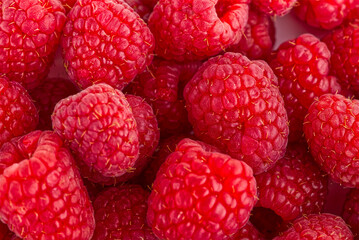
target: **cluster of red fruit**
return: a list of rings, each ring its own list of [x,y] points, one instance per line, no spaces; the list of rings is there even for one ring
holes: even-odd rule
[[[153,239],[237,240],[252,239],[300,240],[308,239],[351,240],[359,236],[359,99],[359,47],[359,0],[76,0],[0,0],[0,221],[0,239],[54,240]],[[309,25],[323,29],[325,36],[321,39],[308,33],[283,43],[274,52],[275,30],[272,17],[287,15],[291,11]],[[340,216],[323,208],[329,199],[328,186],[334,182],[347,193]],[[59,46],[69,79],[47,77]]]

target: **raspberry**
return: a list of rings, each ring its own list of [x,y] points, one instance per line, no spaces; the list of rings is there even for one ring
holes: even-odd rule
[[[238,231],[232,239],[235,240],[263,240],[265,239],[259,231],[249,222],[247,224]]]
[[[19,136],[27,133],[35,129],[38,122],[38,115],[37,110],[31,98],[27,92],[19,83],[15,82],[10,82],[5,78],[0,78],[0,146],[15,136]]]
[[[314,162],[311,156],[307,151],[305,146],[296,144],[294,145],[290,145],[287,149],[285,157],[278,161],[276,165],[265,173],[260,174],[256,177],[258,188],[259,201],[258,204],[259,206],[271,209],[285,221],[292,220],[302,215],[321,212],[323,207],[325,198],[327,194],[327,179]]]
[[[359,189],[352,189],[348,194],[345,201],[343,213],[343,218],[350,227],[355,236],[358,237],[359,235]]]
[[[251,166],[256,174],[266,171],[284,156],[288,138],[288,121],[284,103],[277,86],[277,79],[268,65],[262,61],[252,61],[238,53],[226,53],[226,54],[212,58],[202,65],[190,82],[186,86],[184,92],[189,119],[193,126],[195,135],[202,140],[216,146],[236,159],[243,160]]]
[[[253,4],[262,12],[270,16],[281,16],[285,15],[290,12],[290,11],[294,6],[297,2],[297,0],[253,0]]]
[[[156,41],[155,53],[159,56],[169,60],[185,61],[202,60],[219,53],[232,44],[238,42],[242,31],[247,22],[248,18],[249,0],[216,0],[212,1],[208,0],[159,0],[150,17],[148,23]]]
[[[92,169],[107,177],[118,177],[124,174],[132,168],[138,158],[139,150],[138,133],[134,116],[130,107],[123,93],[106,84],[98,84],[87,88],[79,93],[62,100],[56,105],[52,117],[53,129],[57,133],[64,139],[78,160],[83,162]]]
[[[96,223],[96,228],[94,234],[93,240],[114,239],[134,239],[153,240],[157,239],[148,225],[146,221],[147,201],[149,194],[138,185],[124,185],[119,187],[112,187],[106,189],[100,193],[94,202],[94,206]]]
[[[152,106],[157,117],[162,136],[166,136],[178,133],[188,132],[191,128],[188,119],[183,98],[183,90],[184,86],[192,77],[196,73],[202,62],[196,62],[180,64],[170,61],[155,58],[152,64],[141,74],[139,74],[129,87],[127,91],[133,94],[138,95],[146,99]]]
[[[65,12],[60,2],[49,0],[1,0],[0,5],[1,9],[0,18],[0,76],[6,76],[9,80],[19,82],[27,89],[32,89],[39,85],[46,76],[58,45],[61,34],[66,18]]]
[[[357,95],[359,92],[359,61],[358,57],[359,53],[359,21],[346,25],[344,25],[337,29],[333,31],[323,38],[323,40],[327,45],[331,53],[331,64],[332,62],[331,70],[332,74],[338,77],[340,81],[344,83],[348,88],[352,88]]]
[[[62,39],[63,55],[67,71],[70,77],[81,89],[97,83],[106,83],[116,88],[121,89],[134,79],[137,74],[143,71],[153,58],[154,40],[153,36],[149,29],[145,23],[134,10],[121,0],[78,0],[68,15]]]
[[[294,9],[294,11],[299,18],[304,21],[308,24],[315,27],[319,27],[325,29],[332,29],[340,25],[345,19],[348,15],[351,9],[352,0],[320,0],[322,1],[314,0],[298,0],[298,3]]]
[[[171,153],[161,167],[154,182],[152,191],[148,200],[147,220],[157,237],[161,239],[228,239],[247,223],[251,211],[256,201],[256,185],[251,168],[246,164],[221,153],[208,151],[195,141],[188,139],[183,139],[178,145],[175,152]]]
[[[24,239],[91,239],[95,226],[93,209],[86,190],[70,153],[64,146],[59,136],[49,131],[35,131],[21,137],[15,138],[3,145],[0,151],[0,218],[13,231],[20,237]]]
[[[325,43],[321,42],[318,38],[310,34],[303,34],[297,38],[283,43],[273,55],[273,58],[270,64],[278,79],[279,83],[279,88],[283,96],[290,124],[290,129],[289,140],[294,143],[303,137],[303,121],[310,105],[316,98],[326,93],[335,93],[341,91],[341,87],[335,77],[328,75],[329,71],[329,67],[330,53]]]
[[[270,54],[275,41],[275,30],[273,22],[270,17],[253,9],[250,9],[249,14],[248,22],[243,31],[243,36],[238,44],[234,44],[227,49],[228,52],[237,52],[241,53],[245,55],[251,59],[266,59]]]
[[[309,109],[304,121],[304,132],[313,156],[315,160],[321,167],[333,180],[347,187],[359,187],[359,162],[357,159],[359,155],[359,150],[357,146],[357,137],[359,134],[359,126],[357,123],[359,120],[359,100],[350,100],[339,94],[325,94],[312,104]]]
[[[53,112],[55,105],[62,99],[74,94],[78,92],[78,90],[72,82],[66,79],[60,78],[47,78],[42,84],[30,92],[30,94],[38,110],[39,118],[38,129],[45,130],[51,130],[52,128],[51,115]]]
[[[308,239],[317,240],[323,239],[330,240],[335,240],[339,239],[344,240],[352,240],[353,236],[349,229],[346,225],[344,221],[338,216],[330,214],[325,213],[323,214],[313,214],[306,216],[304,216],[294,221],[293,226],[285,232],[280,236],[273,239],[276,240],[304,240]]]
[[[158,144],[159,140],[159,130],[157,125],[157,121],[152,109],[141,97],[136,96],[127,94],[126,99],[130,106],[135,120],[138,133],[139,147],[139,155],[133,167],[127,170],[127,172],[119,177],[106,177],[97,171],[95,171],[90,167],[83,162],[84,161],[79,161],[78,164],[80,167],[82,176],[86,178],[95,183],[100,183],[106,185],[113,185],[119,182],[123,182],[133,178],[141,174],[141,173],[147,165],[150,159]]]

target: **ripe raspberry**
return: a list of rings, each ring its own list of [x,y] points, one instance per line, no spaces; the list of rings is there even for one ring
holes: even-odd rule
[[[203,148],[201,144],[189,139],[183,139],[178,145],[175,152],[170,154],[158,172],[148,203],[147,220],[157,237],[163,239],[228,239],[247,223],[251,211],[256,201],[256,185],[251,168],[243,162],[217,152],[210,152]]]
[[[304,121],[304,132],[313,156],[315,160],[321,167],[335,181],[348,187],[359,187],[359,161],[357,160],[359,156],[359,150],[357,146],[357,136],[359,136],[359,125],[356,123],[359,122],[359,100],[350,100],[338,94],[325,94],[320,97],[319,100],[314,102],[310,107]]]
[[[227,49],[228,52],[237,52],[241,53],[245,55],[251,59],[266,59],[270,54],[275,41],[275,30],[274,25],[272,19],[268,16],[253,9],[250,9],[249,14],[248,22],[243,31],[243,36],[238,44],[234,44]]]
[[[284,156],[288,138],[288,120],[283,100],[277,87],[277,79],[268,65],[262,61],[252,61],[238,53],[226,53],[226,54],[212,58],[202,65],[190,82],[186,86],[184,92],[189,119],[193,126],[195,135],[202,140],[216,146],[236,159],[243,160],[251,166],[256,174],[266,171]]]
[[[100,193],[94,202],[94,206],[96,223],[96,228],[94,234],[93,240],[114,239],[127,239],[129,240],[134,239],[153,240],[157,239],[148,225],[146,221],[147,201],[149,193],[142,189],[142,187],[138,185],[124,185],[119,187],[112,187],[106,189]]]
[[[348,194],[345,203],[343,213],[343,218],[346,222],[351,227],[351,231],[353,232],[356,237],[359,237],[359,189],[352,189]]]
[[[253,4],[262,12],[270,16],[281,16],[285,15],[290,12],[290,11],[294,6],[297,2],[297,0],[252,0]]]
[[[340,25],[348,15],[351,9],[352,0],[320,0],[322,1],[314,0],[298,0],[298,3],[294,9],[294,11],[299,18],[304,21],[308,24],[315,27],[319,27],[325,29],[332,29]]]
[[[27,92],[19,83],[6,81],[8,80],[0,77],[0,146],[15,136],[19,136],[27,133],[35,129],[38,122],[38,115],[37,110],[31,98]]]
[[[21,137],[15,138],[3,145],[0,151],[0,218],[13,231],[20,237],[26,239],[81,239],[86,240],[91,239],[95,226],[93,209],[86,190],[70,153],[64,146],[59,136],[49,131],[35,131]]]
[[[78,0],[73,8],[68,15],[62,39],[63,55],[68,73],[71,79],[78,84],[81,89],[97,83],[106,83],[116,88],[121,89],[134,79],[137,74],[143,71],[153,58],[154,40],[152,33],[144,22],[134,10],[121,0]]]
[[[65,11],[60,2],[49,0],[1,0],[0,5],[1,9],[0,18],[0,76],[6,76],[9,80],[19,82],[27,89],[32,89],[39,85],[46,76],[58,45],[61,34],[66,18]]]
[[[359,0],[353,0],[352,6],[349,14],[346,20],[348,21],[346,22],[348,22],[358,19],[359,13]]]
[[[323,207],[325,198],[327,194],[327,179],[314,162],[310,154],[306,151],[306,146],[296,144],[294,145],[290,145],[287,149],[285,157],[278,161],[276,165],[268,171],[257,176],[256,177],[258,188],[259,201],[258,204],[259,206],[271,209],[285,221],[292,220],[305,214],[317,213],[321,212]]]
[[[152,64],[141,74],[139,74],[129,87],[127,91],[133,94],[138,95],[146,99],[152,106],[157,117],[162,136],[165,136],[178,133],[188,132],[191,128],[188,119],[183,98],[183,89],[185,85],[192,77],[196,73],[202,62],[196,62],[180,64],[170,61],[155,58]]]
[[[344,83],[348,88],[352,88],[357,95],[359,92],[359,30],[359,21],[346,25],[344,25],[337,29],[333,31],[323,38],[323,40],[327,45],[331,53],[331,64],[332,62],[331,70],[332,74],[338,77],[340,81]]]
[[[316,98],[326,93],[335,93],[341,91],[341,87],[336,78],[332,76],[328,76],[329,68],[330,53],[325,43],[321,42],[318,38],[310,34],[303,34],[297,38],[283,43],[273,55],[270,65],[278,78],[279,84],[279,88],[283,96],[290,124],[289,139],[291,142],[295,142],[302,138],[303,134],[303,121],[310,105]]]
[[[52,117],[53,129],[57,133],[64,139],[78,160],[82,161],[94,171],[99,173],[106,177],[118,177],[124,174],[132,168],[138,158],[139,150],[138,133],[134,116],[128,102],[122,92],[113,88],[106,84],[98,84],[87,88],[79,93],[62,100],[56,105]]]
[[[345,240],[352,240],[353,236],[351,232],[343,220],[343,219],[337,216],[331,214],[325,213],[323,214],[313,214],[306,216],[304,216],[294,221],[293,226],[281,235],[273,239],[276,240],[307,240],[305,239],[318,240],[322,239],[331,240],[338,240],[336,239]]]
[[[261,233],[249,222],[247,222],[247,224],[238,231],[232,239],[235,240],[263,240],[265,239]]]
[[[247,22],[248,18],[249,0],[242,0],[230,1],[216,0],[212,1],[208,0],[159,0],[150,17],[148,23],[156,41],[156,47],[155,51],[157,55],[168,60],[186,61],[203,60],[219,53],[232,44],[238,42],[242,31]]]
[[[39,118],[38,129],[45,130],[51,130],[52,128],[51,115],[53,112],[55,105],[62,99],[74,94],[78,92],[78,90],[72,82],[66,79],[60,78],[47,78],[42,84],[30,92],[30,94],[34,102],[39,114]]]
[[[130,106],[136,123],[138,133],[139,147],[139,155],[133,167],[120,177],[106,177],[96,171],[93,171],[90,167],[85,164],[80,162],[81,173],[84,178],[88,178],[91,182],[100,183],[106,185],[113,185],[119,182],[123,182],[133,178],[141,174],[141,173],[147,165],[151,158],[158,144],[160,136],[156,118],[151,107],[140,97],[128,94],[127,93],[126,99]]]

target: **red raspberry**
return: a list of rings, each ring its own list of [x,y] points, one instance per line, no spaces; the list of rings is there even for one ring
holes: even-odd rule
[[[343,218],[346,222],[350,226],[352,231],[356,237],[359,237],[359,189],[352,189],[348,194],[345,201],[343,213]]]
[[[258,188],[259,201],[258,204],[259,206],[271,209],[285,221],[292,220],[305,214],[317,213],[321,212],[323,207],[325,198],[327,194],[327,179],[314,162],[311,156],[307,151],[305,146],[296,144],[288,147],[286,153],[285,157],[278,161],[276,165],[268,171],[257,176],[256,177]]]
[[[70,153],[64,146],[59,136],[49,131],[34,131],[24,136],[13,139],[2,147],[0,151],[0,219],[4,222],[20,237],[26,239],[69,239],[86,240],[91,239],[95,226],[93,209],[86,190]]]
[[[0,3],[1,10],[0,17],[0,76],[6,76],[9,80],[19,82],[27,89],[32,89],[39,85],[46,76],[58,45],[61,34],[66,18],[65,11],[60,2],[51,0],[2,0]]]
[[[216,146],[236,159],[243,160],[251,166],[256,174],[266,171],[284,156],[288,138],[288,121],[284,103],[277,86],[277,79],[268,65],[262,61],[252,61],[238,53],[226,53],[226,54],[212,58],[202,65],[190,82],[186,86],[184,92],[189,119],[193,126],[195,135],[204,141]]]
[[[27,92],[19,83],[6,81],[8,80],[0,77],[0,146],[15,136],[19,136],[27,133],[35,129],[38,122],[38,115],[37,110],[31,98]]]
[[[202,62],[196,62],[180,64],[170,61],[155,58],[152,64],[141,74],[134,80],[127,90],[131,93],[141,96],[147,100],[152,106],[157,117],[162,135],[163,136],[190,131],[190,126],[185,108],[185,104],[183,98],[183,89],[185,85],[192,77],[196,73]]]
[[[217,152],[210,152],[204,149],[201,144],[189,139],[184,139],[178,145],[175,152],[170,154],[158,172],[151,194],[148,200],[148,206],[147,220],[157,237],[163,239],[228,239],[247,223],[251,211],[256,201],[256,185],[251,168],[243,162]]]
[[[119,177],[106,177],[97,171],[96,171],[87,165],[82,161],[78,163],[80,167],[82,176],[86,178],[95,183],[100,183],[106,185],[113,185],[119,182],[123,182],[135,177],[141,174],[141,173],[147,165],[158,144],[159,140],[159,131],[156,118],[151,107],[140,97],[132,95],[127,94],[126,99],[130,106],[135,120],[138,133],[139,147],[139,155],[133,167],[127,170],[126,173]]]
[[[297,2],[297,0],[252,0],[253,4],[262,12],[268,15],[273,16],[278,15],[276,16],[281,16],[285,15],[290,12],[290,11],[294,6]]]
[[[270,64],[279,81],[280,90],[283,96],[290,124],[289,139],[291,142],[295,142],[302,138],[303,134],[303,121],[310,105],[316,98],[326,93],[335,93],[341,91],[341,87],[336,78],[332,76],[328,76],[329,68],[330,53],[325,43],[321,42],[318,38],[310,34],[303,34],[297,38],[283,43],[273,55],[273,58]]]
[[[134,10],[121,0],[78,0],[68,15],[62,39],[63,55],[68,73],[71,79],[78,84],[82,89],[97,83],[106,83],[114,87],[121,89],[134,79],[137,74],[143,71],[153,58],[154,40],[152,33],[144,22]]]
[[[352,0],[298,0],[298,3],[294,9],[294,11],[300,19],[304,21],[308,24],[315,27],[319,27],[325,29],[332,29],[340,25],[348,15],[351,9]]]
[[[359,13],[359,0],[353,0],[353,1],[352,5],[351,10],[347,18],[347,22],[348,22],[358,19]]]
[[[42,84],[30,92],[30,94],[38,110],[39,118],[38,129],[45,130],[51,130],[52,128],[51,115],[53,112],[55,105],[62,99],[74,94],[78,92],[78,90],[72,82],[66,79],[60,78],[47,78]]]
[[[340,81],[344,83],[348,88],[352,88],[357,95],[359,92],[359,30],[359,21],[353,22],[347,25],[344,25],[337,29],[333,31],[323,38],[323,40],[327,45],[331,53],[331,71],[334,75],[338,77]]]
[[[266,59],[270,54],[275,41],[275,30],[274,25],[272,19],[268,16],[253,9],[250,9],[249,14],[248,22],[243,31],[243,36],[238,44],[234,44],[227,49],[228,52],[237,52],[241,53],[245,55],[251,59]]]
[[[281,235],[273,239],[276,240],[305,240],[309,239],[314,240],[319,240],[323,239],[330,240],[353,240],[353,235],[343,220],[343,219],[338,216],[326,213],[323,214],[313,214],[306,216],[304,216],[294,221],[293,226]]]
[[[93,240],[114,239],[125,239],[132,240],[139,239],[148,240],[157,239],[148,225],[146,221],[147,201],[149,193],[142,189],[142,187],[138,185],[124,185],[119,187],[112,187],[106,189],[100,193],[94,202],[94,206],[96,223],[96,228],[94,234]]]
[[[208,0],[159,0],[152,13],[149,19],[149,26],[156,39],[156,48],[155,52],[159,56],[169,60],[185,61],[202,60],[219,53],[232,44],[238,42],[248,18],[249,0],[242,0],[228,1],[216,0],[212,1]]]
[[[356,123],[359,122],[359,100],[350,100],[338,94],[325,94],[320,97],[319,100],[314,102],[310,107],[304,121],[304,132],[313,156],[315,160],[321,167],[335,181],[348,187],[359,187],[359,161],[357,160],[359,156],[359,150],[357,144],[357,136],[359,136],[359,125]]]
[[[138,130],[137,132],[136,122],[131,109],[123,93],[106,84],[98,84],[87,88],[79,93],[62,100],[56,105],[52,116],[53,130],[57,133],[68,143],[70,148],[78,160],[82,161],[94,171],[99,173],[106,177],[118,177],[126,173],[134,165],[139,153]]]
[[[265,239],[261,233],[249,222],[247,222],[247,224],[238,231],[232,239],[235,240],[263,240]]]

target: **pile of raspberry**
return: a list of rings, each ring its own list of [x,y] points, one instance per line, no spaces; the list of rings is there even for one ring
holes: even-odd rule
[[[0,240],[156,240],[268,240],[359,240],[359,0],[63,0],[0,0]]]

